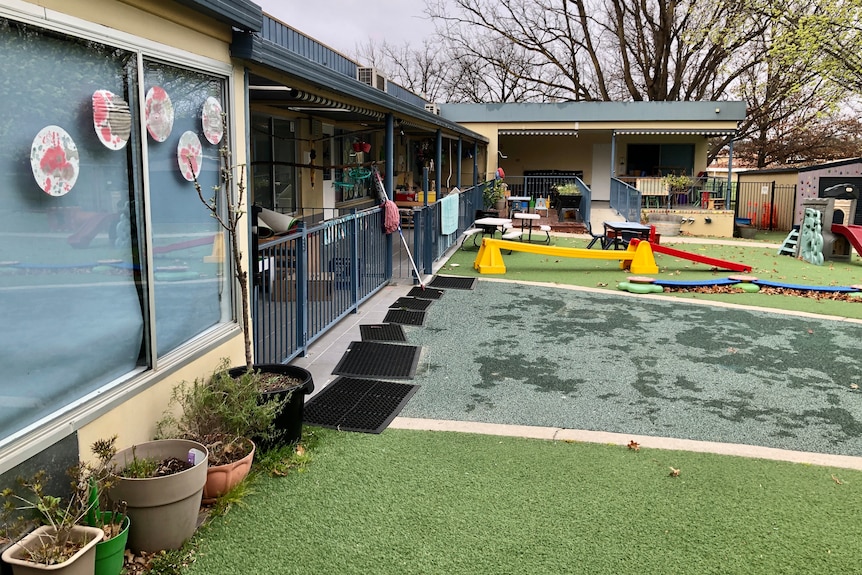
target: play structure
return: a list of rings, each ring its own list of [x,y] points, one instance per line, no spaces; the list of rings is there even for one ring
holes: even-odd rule
[[[803,218],[800,228],[795,253],[791,253],[783,248],[779,252],[797,256],[810,263],[821,266],[824,261],[850,261],[853,249],[862,256],[862,224],[862,217],[860,213],[857,187],[850,185],[839,185],[824,191],[824,197],[808,199],[803,202]],[[785,239],[785,245],[792,244],[794,231]]]
[[[712,266],[716,268],[739,272],[751,272],[751,266],[704,256],[636,239],[630,241],[626,251],[607,250],[595,251],[587,249],[539,245],[485,238],[474,262],[474,268],[483,274],[504,274],[506,270],[500,249],[572,258],[589,259],[620,260],[620,269],[628,269],[635,274],[658,274],[658,267],[654,258],[654,253],[660,253],[687,260]]]
[[[632,273],[643,274],[658,274],[658,269],[653,254],[650,242],[642,242],[636,247],[631,243],[626,251],[596,251],[580,248],[569,248],[484,238],[474,263],[474,268],[482,274],[506,274],[506,267],[503,261],[501,250],[525,252],[561,257],[587,259],[620,260],[620,269],[630,269]]]
[[[748,273],[752,270],[751,266],[746,265],[692,253],[661,245],[655,244],[651,246],[653,253],[659,253],[687,260],[712,266],[716,268],[731,271]],[[637,245],[639,239],[632,239],[631,242]]]

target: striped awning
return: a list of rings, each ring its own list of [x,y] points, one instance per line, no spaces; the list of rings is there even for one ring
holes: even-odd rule
[[[736,135],[736,130],[730,129],[694,130],[672,129],[626,129],[624,130],[614,130],[614,135],[692,135],[714,137],[732,135]]]
[[[574,129],[502,129],[498,131],[498,136],[578,136],[578,130]]]

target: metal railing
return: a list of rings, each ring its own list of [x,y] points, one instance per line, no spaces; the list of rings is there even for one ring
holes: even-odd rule
[[[576,187],[581,198],[577,208],[579,221],[588,222],[590,217],[591,190],[579,176],[559,174],[561,175],[533,176],[507,176],[503,181],[507,185],[510,196],[523,197],[529,197],[533,199],[544,198],[548,209],[557,209],[559,216],[563,215],[559,210],[558,199],[559,195],[557,191],[559,187],[566,185],[572,185]]]
[[[377,207],[310,227],[300,226],[297,232],[260,245],[258,249],[254,289],[253,319],[256,363],[284,363],[307,351],[308,346],[346,315],[355,311],[358,306],[390,281],[392,265],[387,265],[391,239],[382,233],[382,209]]]
[[[626,221],[635,222],[640,222],[640,216],[642,197],[641,191],[629,184],[617,178],[612,178],[610,189],[610,207],[618,212],[625,217]]]
[[[252,321],[254,335],[255,363],[285,363],[307,352],[308,347],[347,315],[356,311],[359,305],[399,275],[418,281],[409,264],[398,233],[388,235],[383,232],[383,209],[378,206],[314,225],[301,224],[295,233],[259,244],[257,252],[257,267],[254,271]],[[464,230],[471,226],[477,209],[481,209],[483,184],[459,193],[457,230],[445,235],[440,233],[443,214],[442,200],[413,209],[413,228],[403,235],[421,274],[432,274],[434,263],[456,244]]]

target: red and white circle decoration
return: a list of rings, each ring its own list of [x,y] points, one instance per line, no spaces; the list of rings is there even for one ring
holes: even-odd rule
[[[197,135],[191,131],[186,131],[181,136],[178,144],[177,153],[178,166],[183,177],[188,181],[192,181],[200,174],[202,159],[202,145]]]
[[[222,109],[220,102],[215,97],[208,97],[205,102],[202,109],[201,116],[203,133],[207,141],[214,145],[219,144],[222,140],[224,129],[224,123]]]
[[[77,179],[79,171],[79,154],[76,146],[70,135],[63,129],[57,126],[51,125],[45,127],[37,134],[32,143],[30,161],[33,174],[37,183],[44,192],[52,196],[63,196],[71,190]]]
[[[120,150],[126,145],[130,137],[131,129],[131,115],[128,103],[118,96],[107,90],[97,90],[92,94],[93,116],[94,128],[99,139],[105,146],[112,150]]]
[[[147,93],[145,103],[145,110],[147,130],[151,137],[158,142],[164,142],[170,136],[174,121],[174,109],[170,98],[166,91],[159,86],[152,86]]]

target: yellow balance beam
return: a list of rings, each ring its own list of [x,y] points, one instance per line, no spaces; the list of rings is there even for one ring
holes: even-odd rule
[[[658,268],[649,242],[638,242],[637,247],[630,243],[626,251],[608,250],[592,250],[580,248],[570,248],[543,245],[484,238],[474,263],[474,268],[482,274],[506,274],[506,269],[500,249],[541,254],[560,257],[587,259],[620,260],[620,269],[630,269],[633,274],[658,274]]]

